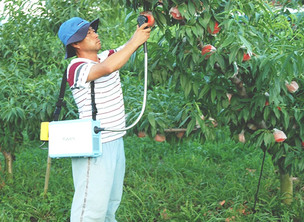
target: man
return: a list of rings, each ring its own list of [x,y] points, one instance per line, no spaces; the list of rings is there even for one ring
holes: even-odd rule
[[[106,128],[125,128],[125,115],[122,91],[119,74],[119,70],[128,60],[133,53],[139,47],[149,38],[151,29],[147,28],[149,24],[144,24],[140,27],[138,27],[131,39],[123,46],[115,50],[110,50],[97,54],[101,48],[101,43],[96,32],[98,27],[99,19],[95,20],[91,23],[79,17],[75,17],[68,20],[61,25],[58,34],[59,38],[64,44],[66,48],[66,59],[75,56],[78,58],[72,59],[67,70],[67,80],[69,84],[79,111],[79,118],[92,118],[91,91],[90,81],[94,81],[95,101],[97,109],[96,119],[101,121],[101,127]],[[106,131],[101,133],[102,143],[102,155],[96,158],[72,158],[72,164],[73,178],[75,190],[71,211],[71,221],[115,221],[115,213],[120,203],[122,194],[125,169],[125,158],[123,141],[122,137],[125,135],[125,131],[119,132],[114,132]]]

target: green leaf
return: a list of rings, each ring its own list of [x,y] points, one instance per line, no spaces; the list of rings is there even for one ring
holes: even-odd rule
[[[240,46],[235,45],[229,50],[231,50],[229,56],[229,64],[230,64],[236,60],[236,56],[240,48],[238,47]]]
[[[167,125],[165,123],[161,118],[157,118],[156,121],[157,124],[163,129],[165,129]]]
[[[270,111],[269,107],[265,107],[263,115],[264,120],[267,120],[269,116],[270,112]]]
[[[304,169],[304,158],[301,158],[298,164],[298,169],[301,173]]]
[[[222,55],[218,54],[220,55],[217,55],[215,59],[216,59],[216,60],[220,66],[222,70],[225,70],[226,66],[225,61]]]
[[[272,133],[264,133],[264,142],[265,146],[269,148],[270,145],[274,143],[274,138]]]
[[[263,134],[262,134],[258,136],[253,142],[257,147],[261,147],[262,143],[264,139]]]
[[[190,92],[192,88],[192,85],[190,81],[188,81],[184,89],[185,97],[188,97]]]
[[[187,18],[188,20],[190,16],[187,9],[187,5],[185,3],[181,3],[183,4],[178,5],[178,10],[180,11],[181,15]]]
[[[196,80],[193,84],[193,90],[195,95],[197,96],[198,94],[199,89],[200,85],[201,84],[197,81]]]
[[[196,24],[196,33],[197,37],[199,37],[203,36],[204,32],[204,28],[197,23]]]
[[[210,88],[210,85],[209,84],[205,84],[199,95],[198,99],[200,99],[204,97],[205,97],[205,95],[209,92]]]
[[[239,37],[241,41],[244,45],[249,51],[252,51],[251,45],[243,36],[239,35]]]
[[[189,1],[188,4],[188,10],[190,15],[195,15],[196,11],[195,6],[192,1]]]
[[[188,37],[191,39],[193,38],[193,36],[190,28],[186,28],[186,32]]]
[[[195,36],[198,37],[199,35],[197,29],[197,27],[196,26],[192,26],[191,29]]]
[[[226,30],[230,30],[231,28],[233,22],[234,24],[235,20],[231,19],[228,20],[223,22],[222,25],[226,27],[225,28]]]
[[[288,113],[287,113],[285,109],[283,109],[282,112],[283,112],[284,120],[285,128],[288,128],[290,120],[290,117]]]
[[[201,17],[199,17],[198,20],[199,24],[204,27],[205,27],[204,24],[205,26],[204,19]]]
[[[206,29],[209,23],[212,16],[210,13],[205,13],[203,18],[202,25],[205,29]]]
[[[157,22],[157,24],[161,26],[162,27],[164,27],[167,23],[167,21],[165,15],[163,13],[156,11],[156,15],[155,17],[157,18],[155,18]]]
[[[211,90],[211,100],[214,104],[215,101],[216,95],[216,90],[217,89],[213,88]]]
[[[149,122],[153,128],[156,128],[155,118],[153,114],[155,114],[151,112],[148,114],[148,118]]]
[[[294,153],[290,152],[289,151],[285,159],[284,164],[285,168],[286,168],[294,162]]]
[[[187,129],[186,134],[189,135],[192,131],[194,128],[196,124],[196,120],[194,119],[193,118],[187,126]]]
[[[185,88],[187,83],[189,80],[186,75],[181,75],[180,79],[180,83],[182,88]]]
[[[243,110],[242,108],[240,115],[240,119],[242,117],[245,122],[247,122],[249,117],[250,112],[249,111],[248,109],[244,108]]]
[[[229,35],[228,38],[227,37],[221,45],[222,48],[224,48],[234,42],[235,42],[236,39],[235,38],[233,35]]]
[[[191,116],[187,116],[180,124],[179,127],[181,127],[187,122],[190,117]]]

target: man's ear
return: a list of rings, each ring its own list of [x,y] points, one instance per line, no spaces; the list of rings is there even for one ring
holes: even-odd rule
[[[78,42],[74,42],[76,43],[71,43],[71,46],[76,49],[80,48],[79,47],[79,46]]]

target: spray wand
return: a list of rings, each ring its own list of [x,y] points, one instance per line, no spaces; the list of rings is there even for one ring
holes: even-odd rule
[[[145,58],[144,59],[144,68],[145,66],[144,73],[144,88],[143,103],[141,111],[139,115],[135,121],[130,125],[124,128],[101,128],[96,126],[94,127],[94,131],[96,134],[102,131],[109,131],[116,132],[125,131],[130,129],[136,125],[139,121],[143,115],[146,105],[147,92],[147,88],[148,70],[148,60],[147,47],[147,43],[146,41],[143,45]],[[137,19],[137,22],[139,27],[145,23],[146,23],[149,21],[148,17],[144,15],[140,15]]]

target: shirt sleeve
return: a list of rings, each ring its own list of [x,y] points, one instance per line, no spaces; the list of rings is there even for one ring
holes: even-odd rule
[[[115,52],[119,51],[124,48],[126,44],[123,45],[119,47],[114,50]]]
[[[85,88],[89,86],[89,84],[87,81],[88,76],[91,68],[94,64],[85,62],[76,62],[78,63],[71,64],[68,69],[67,77],[67,81],[72,90],[73,89]]]
[[[125,44],[115,49],[108,50],[101,52],[98,56],[101,62],[103,61],[110,56],[116,52],[117,52],[126,46],[125,45]]]

